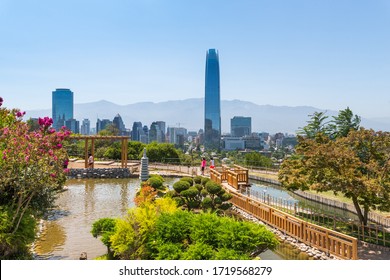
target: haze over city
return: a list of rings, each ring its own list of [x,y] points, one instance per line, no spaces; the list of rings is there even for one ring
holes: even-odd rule
[[[86,103],[103,99],[123,105],[146,101],[158,102],[162,101],[204,97],[205,52],[211,47],[219,50],[221,73],[221,100],[239,99],[261,104],[296,106],[306,105],[329,110],[341,110],[349,106],[355,113],[364,117],[389,118],[390,93],[390,56],[388,51],[390,47],[390,2],[384,1],[229,1],[172,1],[139,0],[127,1],[18,1],[2,0],[0,4],[0,29],[2,36],[0,47],[0,95],[5,99],[4,106],[17,107],[23,110],[46,109],[51,107],[51,92],[56,88],[71,88],[75,93],[75,103]]]

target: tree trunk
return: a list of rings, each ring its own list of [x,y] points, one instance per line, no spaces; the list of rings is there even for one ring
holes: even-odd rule
[[[360,206],[358,202],[357,197],[353,196],[352,199],[354,205],[360,222],[364,224],[365,225],[367,225],[367,220],[365,220],[365,218],[363,214]]]

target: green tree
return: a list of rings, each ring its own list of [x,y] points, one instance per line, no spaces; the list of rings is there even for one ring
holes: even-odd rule
[[[129,141],[128,144],[128,159],[134,160],[138,160],[141,159],[143,150],[146,145],[140,142],[136,141]]]
[[[331,136],[334,138],[342,137],[346,137],[351,130],[358,130],[360,126],[361,118],[358,116],[353,114],[353,113],[348,107],[344,110],[339,111],[339,112],[338,116],[334,116],[332,122],[331,120],[330,128],[332,131]]]
[[[161,162],[176,163],[180,163],[179,152],[174,146],[173,144],[152,142],[146,146],[147,151],[146,152],[150,162]],[[142,151],[139,156],[142,157]]]
[[[200,178],[195,177],[195,180],[189,177],[185,177],[173,184],[174,192],[167,194],[176,200],[179,206],[183,206],[183,208],[189,211],[198,209],[202,209],[207,212],[207,211],[221,213],[230,208],[232,204],[228,201],[232,198],[232,195],[228,193],[223,189],[221,185],[210,180],[203,180],[199,185]],[[194,182],[199,182],[195,185]]]
[[[296,155],[284,161],[279,172],[279,179],[283,186],[291,190],[300,189],[304,190],[311,189],[321,192],[326,191],[332,191],[336,194],[341,194],[352,200],[361,223],[367,224],[369,211],[376,209],[387,212],[390,208],[390,133],[370,130],[361,128],[357,130],[351,130],[346,137],[340,137],[333,140],[323,134],[317,134],[314,139],[300,137],[296,150]]]
[[[244,161],[245,165],[247,166],[266,167],[272,167],[273,163],[271,159],[265,156],[264,156],[257,152],[253,152],[245,154]]]
[[[327,122],[328,116],[325,115],[325,112],[315,112],[311,115],[309,115],[310,119],[310,120],[306,122],[309,123],[298,131],[298,135],[300,135],[306,138],[313,139],[319,133],[323,133],[327,135],[331,134],[330,133],[329,122],[328,120]]]

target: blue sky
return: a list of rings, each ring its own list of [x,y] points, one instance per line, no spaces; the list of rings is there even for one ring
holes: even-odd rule
[[[340,110],[349,106],[355,113],[365,117],[390,117],[390,1],[384,0],[239,0],[72,0],[56,1],[0,0],[0,94],[5,100],[4,106],[20,108],[24,110],[51,108],[51,92],[56,88],[70,88],[75,94],[75,103],[83,103],[105,99],[118,104],[128,104],[145,101],[157,102],[171,100],[204,97],[205,56],[208,48],[215,48],[219,50],[221,73],[221,98],[226,100],[239,99],[261,104],[294,106],[307,105],[323,109]]]

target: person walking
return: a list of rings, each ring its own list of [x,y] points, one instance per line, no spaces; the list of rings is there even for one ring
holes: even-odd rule
[[[204,175],[204,171],[206,166],[206,162],[207,163],[205,158],[203,156],[201,163],[201,175]]]
[[[210,169],[214,169],[215,167],[214,160],[212,156],[210,159]]]

